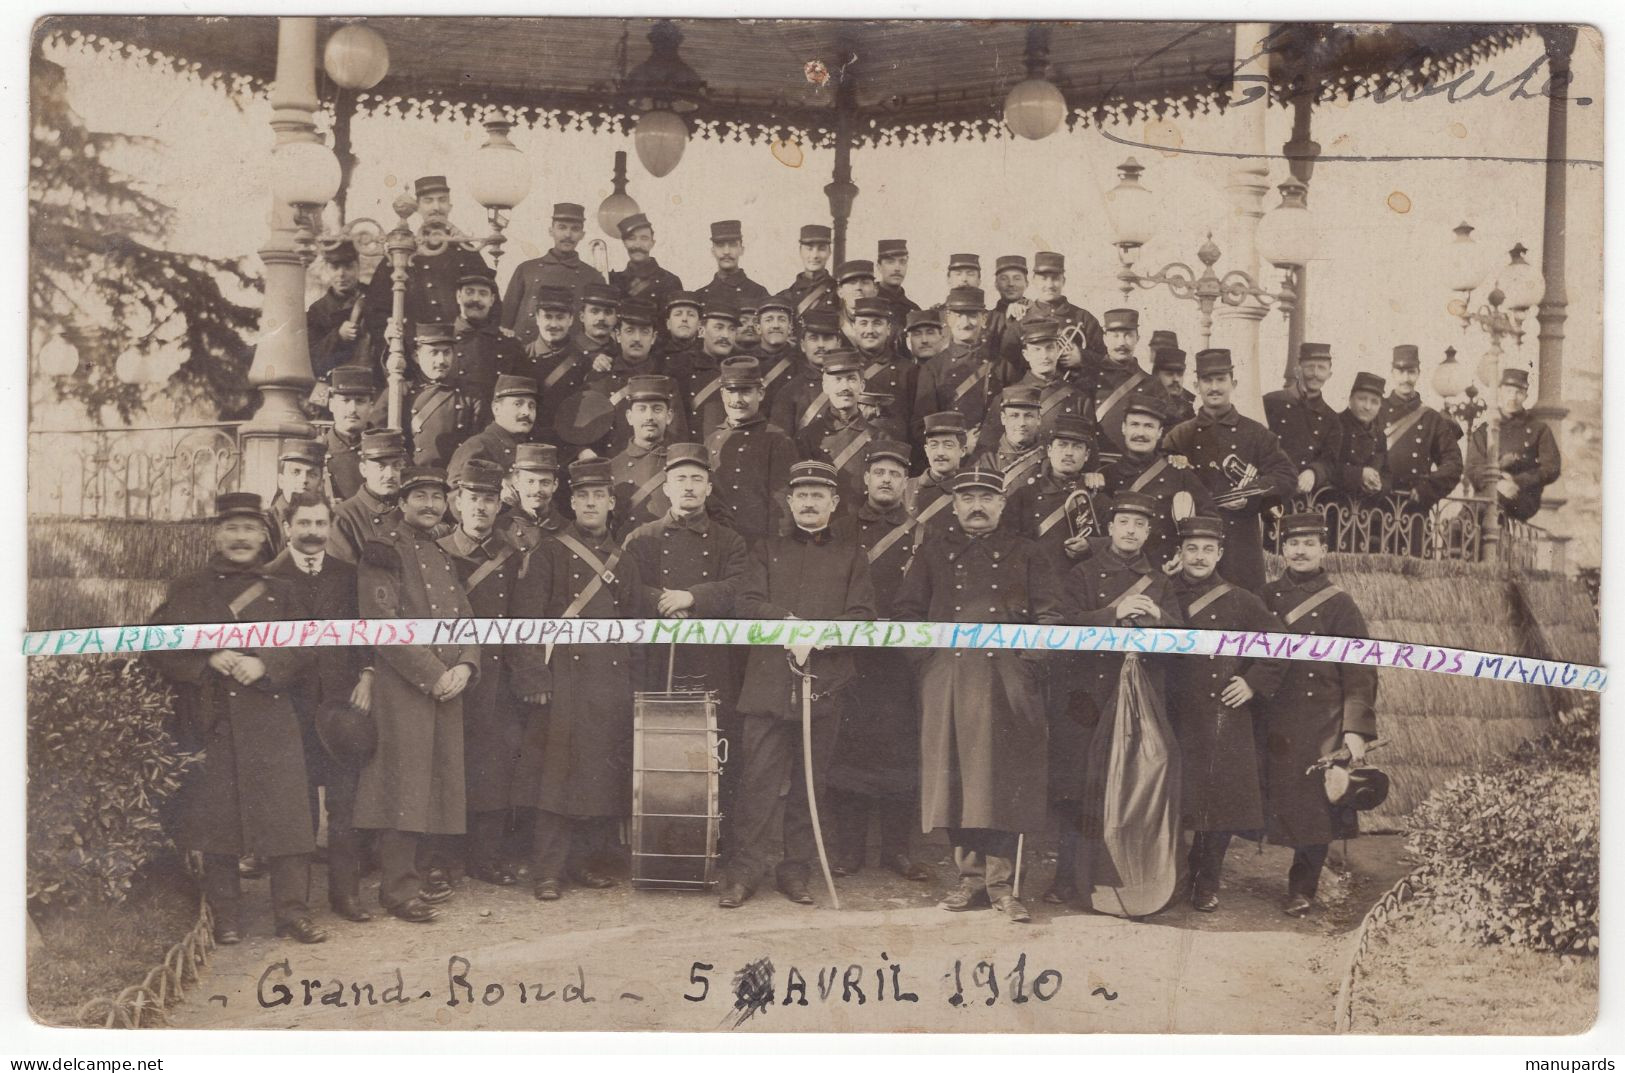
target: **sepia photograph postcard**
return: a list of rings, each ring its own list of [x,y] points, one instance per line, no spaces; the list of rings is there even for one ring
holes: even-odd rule
[[[15,681],[25,695],[25,852],[26,1013],[60,1039],[148,1039],[60,1029],[202,1029],[259,1059],[295,1042],[217,1030],[368,1034],[441,1032],[999,1035],[1019,1058],[1022,1035],[1295,1037],[1308,1050],[1374,1037],[1547,1037],[1564,1054],[1598,1021],[1601,973],[1604,89],[1603,30],[1579,21],[1244,22],[1062,19],[830,16],[809,6],[765,19],[668,12],[550,15],[44,14],[27,37],[25,344],[26,615]]]

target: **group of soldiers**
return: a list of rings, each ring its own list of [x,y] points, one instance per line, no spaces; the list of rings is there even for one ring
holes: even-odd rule
[[[1264,398],[1268,428],[1236,411],[1233,355],[1219,348],[1195,354],[1195,395],[1184,389],[1185,355],[1172,331],[1153,331],[1145,370],[1136,310],[1093,314],[1068,300],[1062,254],[998,257],[989,309],[976,254],[950,257],[943,302],[925,309],[907,296],[908,244],[894,239],[830,272],[830,228],[802,227],[799,274],[776,295],[744,275],[739,221],[711,226],[717,276],[693,292],[654,260],[654,226],[641,214],[620,222],[628,268],[605,279],[577,256],[585,211],[556,204],[548,254],[518,266],[501,299],[491,269],[457,242],[427,242],[409,266],[405,325],[390,322],[388,265],[363,289],[349,244],[327,247],[333,287],[310,311],[310,337],[331,429],[283,450],[276,497],[222,496],[215,559],[173,586],[158,621],[452,617],[824,619],[1163,626],[1364,636],[1355,601],[1324,574],[1328,516],[1300,498],[1338,488],[1342,505],[1393,494],[1416,522],[1463,479],[1526,518],[1560,466],[1550,432],[1523,412],[1527,374],[1509,370],[1499,388],[1501,456],[1490,462],[1480,435],[1462,453],[1458,424],[1419,401],[1417,347],[1395,347],[1391,381],[1362,371],[1341,414],[1320,397],[1333,360],[1329,346],[1304,344],[1293,387]],[[222,938],[238,937],[239,857],[268,857],[279,933],[320,942],[304,898],[319,784],[327,813],[329,901],[340,918],[366,920],[358,885],[367,842],[380,868],[379,904],[402,920],[431,922],[464,877],[504,886],[527,877],[540,900],[617,883],[620,821],[630,812],[633,695],[680,677],[715,693],[731,756],[723,772],[721,906],[740,906],[769,875],[788,900],[807,905],[817,843],[806,783],[820,802],[836,876],[864,867],[871,821],[878,824],[881,864],[916,882],[935,878],[918,854],[920,833],[947,831],[960,882],[940,903],[956,911],[992,905],[1019,922],[1030,916],[1013,891],[1019,834],[1058,831],[1060,858],[1045,900],[1066,905],[1095,882],[1086,836],[1105,790],[1084,759],[1111,727],[1122,655],[830,648],[794,661],[775,648],[387,645],[157,656],[179,691],[181,744],[208,749],[176,803],[176,841],[202,852]],[[1262,833],[1295,849],[1284,910],[1309,912],[1329,841],[1351,831],[1308,768],[1334,754],[1357,763],[1375,732],[1375,673],[1367,668],[1222,656],[1147,659],[1181,744],[1190,899],[1198,910],[1216,910],[1223,855],[1234,833]],[[401,429],[384,427],[384,357],[393,345],[412,355]],[[451,234],[444,178],[416,183],[425,236]],[[361,712],[377,743],[347,752],[319,731]],[[1274,524],[1286,571],[1266,579],[1264,522]]]

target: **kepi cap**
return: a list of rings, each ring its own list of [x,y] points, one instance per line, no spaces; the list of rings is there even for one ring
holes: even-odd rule
[[[742,240],[742,223],[738,220],[725,220],[714,222],[710,225],[710,235],[713,243]]]
[[[808,224],[800,227],[799,238],[799,244],[822,244],[827,245],[832,243],[832,228],[826,225]]]
[[[1136,513],[1153,520],[1161,513],[1159,501],[1151,495],[1126,489],[1114,496],[1107,512],[1108,519],[1119,513]]]
[[[1280,520],[1280,533],[1283,540],[1293,536],[1310,535],[1320,536],[1324,541],[1327,531],[1326,517],[1320,512],[1289,513]]]
[[[293,439],[284,444],[278,456],[278,462],[291,461],[303,462],[313,467],[321,467],[325,461],[326,445],[320,441],[309,439]]]
[[[376,381],[371,367],[354,365],[342,365],[333,369],[329,377],[331,394],[359,397],[372,397],[377,391]]]
[[[517,445],[513,469],[534,472],[557,472],[559,465],[556,446],[548,443],[521,443]]]
[[[672,444],[667,447],[664,469],[668,471],[679,465],[694,465],[702,467],[709,472],[712,468],[710,453],[705,445],[700,443],[687,442]]]
[[[495,383],[493,393],[493,399],[511,396],[522,396],[537,397],[539,393],[537,382],[534,378],[526,376],[509,374],[499,374]]]
[[[928,437],[945,434],[954,434],[963,438],[968,432],[968,423],[965,415],[957,411],[945,411],[928,415],[924,420],[924,435]]]
[[[996,260],[995,274],[1008,270],[1018,270],[1025,274],[1028,273],[1028,264],[1025,255],[1001,255]]]
[[[554,204],[550,219],[580,222],[585,221],[585,208],[581,205],[572,203],[563,202]]]
[[[1041,407],[1041,389],[1035,386],[1021,385],[1013,385],[1001,391],[1000,400],[1000,409],[1009,407],[1037,409]]]
[[[1065,258],[1063,254],[1051,251],[1044,251],[1034,254],[1033,269],[1033,274],[1063,274],[1065,270]]]
[[[839,487],[838,474],[834,467],[828,463],[818,460],[805,460],[793,464],[790,470],[788,484],[789,488],[804,484],[816,484],[835,488]]]
[[[980,271],[980,259],[978,254],[972,253],[955,253],[950,255],[948,266],[948,270],[963,269],[973,269]]]
[[[1224,525],[1220,518],[1206,515],[1192,515],[1177,522],[1177,531],[1180,539],[1212,538],[1223,542],[1225,538]]]
[[[431,175],[418,178],[414,184],[414,195],[420,198],[433,193],[448,193],[450,188],[445,175]]]
[[[1139,314],[1137,310],[1122,308],[1106,310],[1102,317],[1102,328],[1106,331],[1138,331],[1139,325]]]
[[[540,287],[537,292],[537,296],[534,303],[538,310],[574,312],[574,304],[572,292],[568,288],[556,287]]]
[[[760,363],[756,358],[746,355],[734,355],[721,362],[719,368],[719,378],[722,386],[748,387],[760,385],[762,381]]]
[[[1405,344],[1393,347],[1392,366],[1397,369],[1420,369],[1419,347],[1413,345]]]
[[[216,497],[215,521],[219,522],[234,517],[248,517],[264,523],[265,519],[262,509],[261,498],[257,493],[237,491],[222,493]]]
[[[906,329],[911,331],[917,327],[930,327],[943,328],[943,322],[939,311],[934,308],[928,309],[912,310],[907,314]]]
[[[464,462],[455,479],[455,487],[481,492],[500,493],[505,474],[499,463],[483,458],[471,458]]]
[[[652,230],[652,224],[646,214],[640,212],[631,214],[621,219],[617,226],[618,232],[623,239],[630,237],[634,232],[641,228],[648,228]]]
[[[1370,392],[1382,398],[1386,390],[1386,382],[1384,378],[1376,374],[1368,372],[1357,372],[1351,391],[1351,395],[1357,392]]]
[[[358,453],[361,458],[367,460],[380,460],[398,457],[405,457],[407,453],[404,435],[400,430],[388,428],[363,430]]]
[[[656,374],[631,376],[626,384],[628,402],[647,401],[661,401],[670,402],[674,393],[674,383],[668,376]]]
[[[1088,421],[1081,415],[1062,413],[1057,415],[1049,422],[1045,432],[1046,439],[1050,441],[1061,439],[1082,443],[1090,447],[1092,452],[1095,445],[1093,435]]]
[[[877,245],[877,260],[908,256],[907,240],[903,239],[880,239]]]
[[[1050,318],[1036,317],[1022,321],[1020,325],[1022,342],[1026,344],[1040,343],[1052,341],[1058,338],[1060,331],[1060,323]]]
[[[982,312],[986,310],[985,292],[979,287],[955,287],[949,291],[945,304],[946,309],[957,312]]]
[[[864,368],[862,360],[856,352],[847,348],[839,348],[825,354],[822,369],[823,374],[839,374],[853,372],[861,373]]]
[[[415,327],[413,338],[416,344],[425,345],[452,345],[455,340],[454,325],[447,323],[432,323],[428,324],[420,324]]]
[[[874,262],[866,260],[850,260],[841,263],[837,268],[836,279],[838,283],[844,283],[851,279],[875,277]]]
[[[1331,344],[1327,343],[1304,342],[1300,344],[1298,356],[1299,361],[1318,359],[1329,361],[1333,358]]]
[[[613,482],[613,474],[610,460],[597,457],[577,459],[568,466],[569,481],[573,490],[597,486],[610,486]]]
[[[889,439],[883,439],[873,442],[866,453],[865,462],[866,466],[878,460],[887,459],[894,461],[903,467],[905,471],[909,468],[911,452],[909,446],[898,441]]]
[[[400,494],[403,499],[412,489],[420,487],[437,487],[444,492],[450,489],[444,470],[435,467],[417,466],[408,466],[403,473],[400,489]]]
[[[1210,348],[1198,352],[1195,357],[1197,378],[1223,372],[1233,372],[1234,366],[1230,350],[1223,348]]]
[[[1005,481],[1003,475],[995,470],[974,467],[960,472],[953,477],[951,489],[953,493],[959,493],[980,490],[991,491],[1001,495],[1005,494]]]

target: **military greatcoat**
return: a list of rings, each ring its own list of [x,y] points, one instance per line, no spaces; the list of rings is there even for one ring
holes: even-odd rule
[[[968,347],[954,342],[919,367],[912,411],[911,434],[917,442],[922,441],[925,418],[935,413],[955,411],[964,415],[968,428],[980,427],[988,413],[989,402],[1005,386],[1009,369],[990,355],[985,347]]]
[[[1011,832],[1038,832],[1046,827],[1048,750],[1042,673],[1035,653],[1010,650],[942,649],[920,655],[922,828],[983,828]],[[892,614],[899,621],[1053,624],[1061,621],[1059,586],[1040,551],[1029,541],[1002,526],[986,536],[974,539],[957,526],[921,546],[905,574]]]
[[[479,669],[480,649],[471,644],[378,645],[375,651],[375,676],[372,705],[378,733],[377,749],[361,770],[355,810],[355,827],[435,834],[462,834],[465,828],[464,713],[468,689],[450,700],[436,701],[432,692],[443,673],[461,663]],[[360,616],[366,619],[470,617],[472,609],[451,559],[430,535],[404,523],[397,532],[368,542],[357,565]]]
[[[265,675],[246,686],[210,667],[211,650],[153,652],[148,656],[176,691],[175,736],[182,750],[203,752],[202,762],[184,775],[172,805],[174,842],[184,849],[231,856],[283,856],[313,852],[314,841],[301,732],[291,691],[314,666],[314,649],[253,646],[245,637],[227,647],[261,660]],[[216,555],[204,569],[175,580],[151,620],[156,623],[262,623],[304,617],[307,613],[286,581],[264,574],[260,564],[242,568]]]
[[[1256,831],[1263,828],[1260,767],[1254,727],[1262,706],[1277,691],[1287,672],[1286,662],[1225,653],[1208,656],[1182,655],[1171,661],[1166,678],[1168,709],[1182,748],[1182,815],[1185,828],[1198,831]],[[1231,585],[1215,573],[1200,582],[1176,579],[1175,586],[1187,626],[1200,629],[1233,632],[1280,632],[1280,622],[1255,594]],[[1232,678],[1241,677],[1255,693],[1254,699],[1238,707],[1227,706],[1219,697]]]
[[[1485,450],[1488,436],[1487,423],[1475,429],[1468,446],[1467,470],[1471,483],[1482,496],[1493,491],[1502,470],[1510,474],[1519,491],[1514,498],[1499,497],[1502,510],[1513,519],[1526,520],[1538,513],[1543,489],[1561,476],[1561,455],[1556,439],[1548,426],[1524,409],[1514,415],[1500,418],[1498,458],[1493,465]]]
[[[1414,393],[1404,397],[1392,393],[1386,398],[1379,419],[1384,428],[1388,472],[1393,488],[1399,492],[1414,492],[1416,509],[1425,510],[1452,492],[1460,481],[1463,471],[1460,428],[1454,421],[1421,403],[1419,394]]]
[[[1305,469],[1315,475],[1314,491],[1335,483],[1341,462],[1343,427],[1336,412],[1322,396],[1306,397],[1294,387],[1264,394],[1263,401],[1268,427],[1278,437],[1281,448],[1294,467],[1294,478]]]
[[[784,512],[783,495],[788,482],[790,468],[798,458],[797,446],[784,431],[768,422],[760,415],[739,425],[725,424],[716,429],[706,441],[713,467],[713,497],[724,506],[732,527],[747,540],[754,541],[777,531]]]
[[[632,646],[625,644],[562,645],[551,650],[535,644],[520,646],[513,656],[514,692],[521,698],[550,692],[550,702],[544,706],[525,705],[526,718],[511,804],[576,817],[625,815],[630,811],[634,680]],[[518,583],[516,606],[532,617],[627,618],[647,615],[637,559],[626,556],[608,534],[595,538],[573,523],[536,547],[526,559]]]
[[[1266,726],[1264,759],[1267,832],[1272,842],[1296,846],[1320,844],[1358,834],[1357,814],[1348,809],[1334,809],[1326,800],[1321,773],[1305,774],[1307,767],[1340,747],[1347,731],[1374,738],[1377,730],[1376,717],[1377,669],[1363,664],[1291,660],[1282,683],[1264,707]],[[1283,622],[1282,631],[1317,636],[1364,638],[1370,637],[1364,617],[1352,598],[1321,571],[1299,578],[1289,571],[1264,589],[1264,603]],[[1329,597],[1320,596],[1327,589],[1335,590]],[[1316,597],[1324,602],[1309,606]]]
[[[522,344],[528,344],[536,338],[538,333],[535,317],[543,288],[553,287],[569,289],[573,298],[579,298],[583,288],[590,283],[604,283],[603,276],[576,253],[550,249],[547,253],[522,263],[514,270],[501,306],[501,327],[511,330]]]
[[[1215,516],[1221,513],[1214,503],[1210,492],[1189,465],[1175,465],[1161,450],[1140,457],[1125,451],[1121,458],[1106,465],[1102,470],[1105,483],[1101,491],[1106,498],[1114,497],[1127,489],[1151,496],[1158,501],[1158,513],[1151,523],[1150,532],[1142,551],[1151,562],[1159,568],[1175,556],[1179,544],[1176,521],[1173,516],[1174,499],[1181,491],[1190,494],[1195,514]]]

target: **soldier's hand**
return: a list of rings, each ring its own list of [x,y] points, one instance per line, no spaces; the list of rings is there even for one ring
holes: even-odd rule
[[[1519,487],[1511,476],[1503,474],[1496,483],[1496,491],[1502,498],[1515,499],[1519,493]]]
[[[1088,491],[1095,492],[1101,490],[1105,484],[1105,478],[1103,473],[1097,471],[1084,474],[1083,480],[1084,486]]]
[[[265,667],[262,661],[256,657],[244,654],[240,656],[230,673],[235,680],[244,685],[250,685],[265,675]]]
[[[386,343],[391,344],[403,338],[403,326],[392,320],[386,322],[384,333],[384,339]]]
[[[1161,568],[1163,575],[1171,577],[1176,575],[1182,570],[1182,559],[1176,552],[1176,555],[1163,564]]]
[[[222,675],[231,675],[238,661],[243,658],[240,653],[230,650],[220,650],[211,654],[208,659],[208,665]]]
[[[1382,477],[1373,467],[1363,467],[1361,475],[1362,483],[1366,490],[1372,492],[1380,492],[1382,487]]]
[[[1308,494],[1314,489],[1316,478],[1312,470],[1306,469],[1300,472],[1297,482],[1297,489],[1300,494]]]
[[[436,682],[433,693],[437,701],[447,701],[456,697],[465,689],[472,675],[472,669],[467,663],[460,663],[446,670]]]
[[[1346,732],[1343,736],[1345,745],[1350,752],[1352,761],[1357,763],[1363,761],[1367,750],[1367,743],[1362,735],[1352,732]]]
[[[361,674],[350,695],[349,702],[352,707],[363,712],[371,711],[373,674],[369,671]]]
[[[345,342],[354,342],[358,336],[359,330],[357,326],[353,323],[346,321],[338,327],[338,336]]]
[[[609,355],[605,353],[600,353],[595,356],[592,367],[595,372],[606,373],[611,371],[613,367],[613,358]]]
[[[539,707],[549,705],[551,695],[550,691],[541,691],[526,695],[522,698],[525,703]]]
[[[1069,559],[1077,560],[1085,557],[1089,552],[1088,542],[1090,538],[1087,534],[1067,538],[1063,545],[1063,551]]]
[[[1154,621],[1160,620],[1161,614],[1160,608],[1150,597],[1142,592],[1126,597],[1117,604],[1117,615],[1119,619],[1138,617],[1148,618]]]
[[[1059,361],[1059,365],[1064,369],[1070,370],[1080,368],[1082,364],[1082,353],[1075,341],[1070,338],[1065,338],[1062,343]]]
[[[1227,706],[1234,708],[1240,707],[1250,701],[1255,695],[1254,691],[1244,679],[1238,676],[1230,679],[1220,694],[1221,701]]]
[[[657,604],[658,613],[664,617],[671,617],[680,612],[686,611],[693,606],[695,601],[692,593],[687,591],[666,589],[662,593]]]

